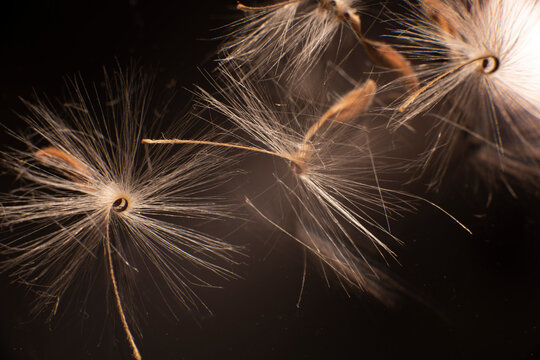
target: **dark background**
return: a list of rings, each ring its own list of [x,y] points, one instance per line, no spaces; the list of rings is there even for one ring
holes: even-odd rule
[[[300,308],[296,307],[302,279],[303,255],[300,247],[265,225],[250,223],[237,232],[235,242],[246,244],[250,256],[238,270],[243,279],[221,284],[223,289],[200,291],[214,315],[180,313],[178,321],[150,304],[141,326],[144,338],[137,341],[145,359],[274,359],[283,358],[308,359],[347,358],[378,359],[414,358],[419,359],[539,358],[540,318],[540,210],[535,195],[518,189],[516,199],[502,187],[494,190],[491,204],[487,205],[488,191],[456,176],[438,192],[427,195],[470,227],[474,235],[470,236],[428,205],[405,217],[393,230],[406,244],[399,252],[400,265],[392,264],[394,273],[417,299],[405,299],[394,309],[388,309],[369,298],[353,292],[348,294],[337,284],[328,287],[318,267],[309,264],[306,283]],[[65,78],[80,73],[88,82],[101,80],[103,66],[110,68],[135,62],[156,76],[158,85],[176,79],[178,94],[176,108],[186,108],[193,83],[205,83],[197,67],[212,70],[212,57],[220,40],[210,40],[226,32],[217,28],[237,18],[234,1],[128,1],[94,2],[41,0],[2,2],[0,28],[0,122],[9,129],[24,131],[16,113],[26,113],[18,97],[32,98],[34,90],[53,99],[63,97]],[[6,273],[0,276],[0,359],[129,359],[129,350],[113,309],[107,321],[100,312],[101,293],[91,299],[97,303],[84,308],[75,301],[72,308],[49,324],[40,316],[33,318],[29,313],[33,295],[22,286],[11,283]],[[14,186],[14,179],[4,175],[1,191],[7,191]],[[3,131],[0,139],[4,145],[13,143]]]

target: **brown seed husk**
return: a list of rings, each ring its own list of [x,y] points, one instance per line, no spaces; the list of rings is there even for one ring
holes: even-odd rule
[[[427,16],[433,20],[441,31],[452,36],[460,36],[456,29],[455,21],[453,21],[453,17],[450,11],[446,5],[438,0],[422,0],[422,6]]]
[[[347,122],[353,119],[363,112],[367,111],[371,107],[377,87],[375,81],[369,79],[360,87],[352,90],[343,97],[325,112],[321,119],[326,119],[330,118],[334,121],[341,122]]]
[[[41,162],[46,163],[50,163],[52,159],[62,162],[66,164],[73,169],[74,172],[81,174],[88,175],[88,171],[86,166],[80,161],[71,155],[64,151],[57,149],[53,147],[47,147],[36,151],[35,155]]]
[[[383,42],[368,39],[362,36],[360,39],[366,52],[372,61],[378,65],[389,69],[398,71],[405,80],[407,88],[411,91],[416,91],[419,87],[419,81],[409,61],[400,53],[390,45]]]

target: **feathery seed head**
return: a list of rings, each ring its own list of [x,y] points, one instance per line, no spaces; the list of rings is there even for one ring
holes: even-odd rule
[[[382,254],[393,253],[380,236],[392,237],[386,228],[375,220],[375,215],[392,216],[413,207],[399,193],[383,189],[380,185],[378,175],[384,168],[375,166],[372,149],[373,144],[366,128],[356,125],[352,122],[366,111],[375,90],[374,82],[368,81],[359,89],[355,89],[339,100],[325,112],[318,106],[301,102],[297,103],[292,99],[273,99],[271,94],[249,82],[238,82],[236,76],[225,71],[222,78],[226,83],[217,87],[219,98],[201,89],[202,105],[223,115],[245,135],[239,136],[236,147],[271,155],[289,161],[292,178],[286,174],[275,174],[276,180],[285,195],[285,199],[298,222],[301,233],[317,233],[329,242],[326,246],[334,248],[331,252],[343,253],[346,247],[354,250],[346,252],[349,261],[354,262],[353,257],[361,256],[366,244]],[[328,261],[312,243],[282,227],[279,222],[271,219],[251,201],[246,201],[257,213],[303,245],[332,268],[338,267],[334,259]],[[352,98],[367,106],[361,108]],[[280,104],[276,108],[271,104]]]
[[[212,149],[200,154],[188,146],[179,151],[165,146],[148,151],[140,142],[144,123],[152,115],[147,111],[150,101],[149,81],[139,73],[130,74],[115,73],[110,79],[106,74],[105,86],[91,92],[77,81],[72,82],[71,96],[59,110],[40,102],[27,104],[32,114],[23,119],[35,134],[32,138],[18,137],[29,149],[3,153],[3,166],[18,174],[21,187],[12,193],[3,195],[1,199],[3,209],[2,224],[11,230],[4,239],[2,253],[8,258],[2,262],[2,269],[10,271],[15,278],[38,289],[41,295],[35,310],[41,311],[53,298],[57,305],[70,287],[84,287],[95,274],[95,266],[104,255],[117,309],[135,358],[140,357],[128,324],[136,324],[133,306],[134,290],[141,275],[149,276],[160,294],[170,293],[162,300],[172,309],[171,302],[178,302],[188,308],[196,308],[204,305],[191,286],[209,286],[202,273],[211,273],[225,278],[234,274],[214,262],[221,261],[228,264],[236,248],[213,237],[181,225],[182,219],[214,219],[228,216],[227,206],[220,205],[221,200],[207,191],[226,181],[229,175],[226,168],[231,158],[222,156],[222,149]]]
[[[446,120],[437,133],[433,149],[446,143],[447,153],[452,153],[457,143],[449,138],[457,135],[454,128],[464,128],[487,146],[498,148],[501,158],[508,147],[519,153],[512,154],[532,159],[538,147],[533,139],[537,138],[540,131],[540,68],[537,60],[540,56],[540,3],[534,0],[499,0],[477,1],[423,0],[421,11],[414,17],[404,20],[406,28],[403,35],[413,43],[409,46],[410,54],[415,58],[422,87],[408,96],[400,105],[399,125],[407,122],[421,114],[432,109]]]
[[[540,68],[536,65],[540,52],[540,41],[537,35],[540,30],[540,5],[534,0],[511,1],[507,0],[467,1],[464,5],[459,1],[439,0],[429,0],[426,4],[437,3],[437,14],[451,27],[451,31],[441,27],[440,21],[435,21],[430,16],[434,6],[430,7],[431,11],[424,10],[417,18],[407,22],[408,28],[405,33],[415,44],[410,53],[424,59],[431,70],[418,72],[426,79],[446,74],[435,83],[413,102],[423,110],[427,109],[457,86],[464,85],[472,89],[463,94],[490,100],[498,111],[509,117],[506,122],[528,122],[527,117],[538,117],[540,108]],[[485,109],[478,115],[489,118],[489,112]],[[513,117],[519,116],[521,121]],[[465,101],[464,95],[461,100]]]
[[[224,56],[223,61],[232,65],[234,68],[247,65],[251,69],[250,73],[265,75],[272,70],[276,70],[279,64],[283,64],[279,71],[287,76],[292,84],[294,80],[299,79],[311,70],[312,66],[320,60],[320,56],[328,46],[342,24],[347,24],[360,31],[360,18],[357,13],[358,9],[357,1],[341,0],[334,1],[324,0],[316,1],[308,0],[283,1],[270,6],[254,7],[239,5],[239,9],[249,12],[246,18],[231,25],[240,27],[233,32],[233,39],[225,44],[222,49]]]

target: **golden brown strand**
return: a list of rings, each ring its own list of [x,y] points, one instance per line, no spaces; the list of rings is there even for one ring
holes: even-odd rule
[[[245,11],[253,11],[266,10],[270,10],[276,8],[285,6],[294,3],[300,2],[302,0],[288,0],[290,1],[285,1],[278,3],[270,5],[262,6],[247,6],[241,3],[237,3],[237,9]]]
[[[498,64],[498,59],[492,55],[488,55],[469,60],[459,65],[454,67],[440,75],[434,78],[421,88],[419,89],[412,95],[409,98],[399,109],[400,112],[404,112],[416,99],[419,96],[429,88],[437,82],[457,71],[473,63],[487,60],[491,60]]]
[[[302,169],[304,169],[305,165],[298,157],[292,156],[271,151],[248,146],[238,144],[217,142],[200,140],[172,139],[142,139],[142,144],[187,144],[202,145],[217,146],[224,147],[233,148],[266,154],[278,157],[293,162],[297,166]]]
[[[115,273],[112,261],[111,248],[109,230],[109,214],[106,219],[106,229],[105,248],[108,264],[109,269],[109,273],[113,288],[116,304],[126,336],[132,350],[133,355],[134,359],[138,360],[142,359],[141,355],[136,345],[128,324],[125,315],[120,297],[116,280]]]

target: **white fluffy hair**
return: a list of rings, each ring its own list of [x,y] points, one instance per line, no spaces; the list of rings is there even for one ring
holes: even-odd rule
[[[343,24],[356,23],[359,27],[360,19],[357,13],[358,9],[358,1],[344,0],[331,1],[327,0],[293,0],[260,7],[238,6],[248,13],[245,18],[231,25],[240,27],[232,33],[233,38],[222,47],[223,57],[222,61],[234,67],[250,68],[251,72],[264,75],[273,70],[278,70],[278,64],[283,64],[279,71],[291,80],[298,79],[305,75],[319,59],[322,54]]]
[[[400,104],[399,124],[404,123],[431,110],[445,120],[437,133],[433,149],[445,147],[448,155],[457,142],[450,138],[457,136],[459,128],[466,130],[486,146],[498,148],[498,157],[503,158],[508,151],[512,151],[511,157],[520,156],[529,159],[532,165],[537,167],[540,127],[540,68],[538,64],[540,52],[540,4],[537,0],[423,0],[421,10],[411,17],[402,20],[407,28],[402,35],[412,41],[409,51],[417,65],[418,74],[423,86],[418,92],[411,94]],[[442,169],[449,161],[443,160]],[[440,170],[440,176],[447,170]]]

